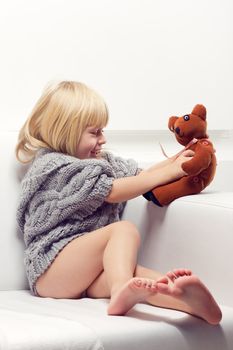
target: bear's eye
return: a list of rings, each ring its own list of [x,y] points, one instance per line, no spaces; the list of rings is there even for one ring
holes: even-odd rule
[[[187,121],[190,119],[189,115],[184,115],[183,118],[186,122]]]

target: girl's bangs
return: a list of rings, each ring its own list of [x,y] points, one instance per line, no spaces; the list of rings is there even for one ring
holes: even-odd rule
[[[98,128],[103,128],[107,125],[108,121],[108,111],[106,105],[103,111],[103,108],[102,110],[94,111],[94,113],[91,113],[87,119],[87,125],[85,126],[94,126]]]

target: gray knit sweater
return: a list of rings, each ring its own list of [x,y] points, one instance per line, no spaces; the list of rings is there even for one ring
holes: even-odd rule
[[[104,201],[109,193],[114,179],[137,174],[138,168],[136,162],[132,160],[124,160],[109,153],[103,154],[103,159],[91,159],[83,160],[44,148],[38,151],[36,156],[25,176],[21,185],[21,193],[17,213],[17,220],[24,237],[26,247],[25,254],[25,260],[26,272],[31,290],[36,294],[35,283],[39,276],[48,268],[62,248],[74,238],[119,220],[124,208],[124,203],[111,204]]]

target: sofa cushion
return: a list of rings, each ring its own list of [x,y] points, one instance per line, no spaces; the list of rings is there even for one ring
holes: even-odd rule
[[[129,311],[126,316],[107,316],[106,311],[108,299],[100,299],[96,300],[85,298],[77,300],[42,298],[32,296],[29,291],[13,291],[9,292],[0,292],[0,335],[2,335],[0,349],[22,350],[61,349],[91,349],[96,350],[100,349],[113,350],[139,350],[143,349],[150,350],[172,350],[176,349],[183,350],[206,350],[206,346],[212,350],[229,350],[233,348],[233,309],[226,307],[222,307],[223,319],[220,326],[211,326],[199,319],[178,311],[158,308],[149,305],[139,304]],[[14,328],[14,334],[11,333]]]

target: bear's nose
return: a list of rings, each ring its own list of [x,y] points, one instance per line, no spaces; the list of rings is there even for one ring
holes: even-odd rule
[[[177,127],[176,126],[175,131],[179,136],[180,132],[180,129],[181,128]]]

